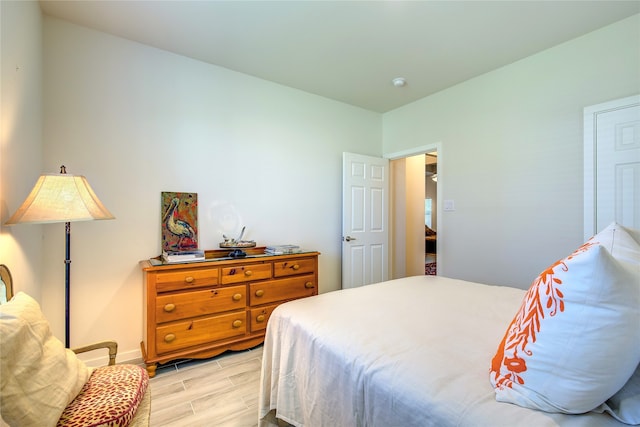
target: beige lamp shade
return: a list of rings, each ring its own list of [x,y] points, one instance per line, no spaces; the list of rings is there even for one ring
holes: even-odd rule
[[[5,224],[10,225],[21,223],[45,223],[113,219],[114,217],[99,200],[84,176],[62,173],[60,174],[47,174],[40,176],[30,194],[14,214]]]

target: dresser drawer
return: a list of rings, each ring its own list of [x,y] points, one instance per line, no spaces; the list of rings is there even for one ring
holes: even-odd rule
[[[184,321],[162,326],[156,327],[156,347],[158,354],[165,353],[212,342],[223,339],[245,335],[247,329],[246,322],[246,313],[243,309],[243,311],[193,320]]]
[[[273,311],[279,304],[273,304],[275,305],[266,306],[250,310],[250,328],[251,332],[260,331],[266,329],[267,323]]]
[[[244,309],[246,305],[246,287],[245,285],[222,288],[185,292],[173,294],[164,294],[156,298],[156,322],[160,323],[205,315],[219,313],[239,309]]]
[[[274,277],[279,277],[311,273],[315,272],[316,263],[315,258],[301,258],[297,259],[293,259],[282,261],[277,261],[273,263],[274,273]]]
[[[272,272],[272,263],[258,263],[256,264],[249,264],[222,268],[221,280],[222,284],[228,284],[265,279],[271,278]]]
[[[215,285],[219,283],[218,276],[219,268],[205,268],[201,269],[196,269],[184,270],[173,272],[166,272],[156,273],[156,290],[158,293],[175,290],[180,290]]]
[[[250,305],[252,306],[265,304],[280,301],[310,296],[317,294],[317,285],[313,274],[299,276],[283,279],[267,281],[259,283],[254,283],[250,284],[249,297]]]

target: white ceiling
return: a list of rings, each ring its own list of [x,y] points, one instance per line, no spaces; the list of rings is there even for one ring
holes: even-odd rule
[[[640,12],[640,1],[518,1],[227,1],[66,1],[40,0],[41,8],[46,14],[128,39],[374,111],[385,112]],[[390,80],[401,75],[409,83],[403,88],[395,88]]]

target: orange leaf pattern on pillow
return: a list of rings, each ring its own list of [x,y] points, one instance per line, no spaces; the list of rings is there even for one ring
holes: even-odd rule
[[[495,386],[499,388],[512,387],[514,381],[523,386],[525,382],[521,374],[527,370],[526,357],[533,354],[531,350],[527,349],[528,344],[536,341],[536,337],[541,328],[541,321],[545,318],[545,314],[552,317],[565,310],[564,295],[560,288],[562,280],[556,276],[559,271],[568,272],[566,261],[570,260],[578,254],[584,252],[597,243],[589,241],[581,246],[568,257],[558,261],[542,272],[534,281],[525,295],[522,305],[509,326],[493,360],[491,369]]]

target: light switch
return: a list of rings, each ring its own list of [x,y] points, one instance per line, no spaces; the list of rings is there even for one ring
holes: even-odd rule
[[[443,203],[443,210],[446,211],[455,211],[455,205],[454,200],[444,200]]]

